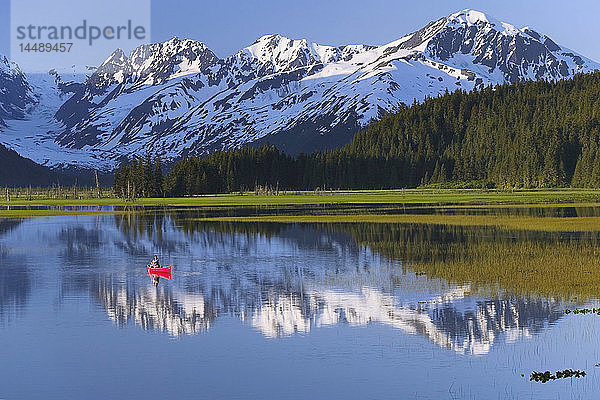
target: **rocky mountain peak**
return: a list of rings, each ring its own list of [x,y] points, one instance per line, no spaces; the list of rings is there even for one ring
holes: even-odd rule
[[[448,62],[453,59],[466,65],[472,64],[474,69],[487,69],[488,73],[500,75],[508,82],[514,82],[519,80],[548,78],[549,79],[562,79],[582,70],[584,60],[570,51],[559,46],[549,38],[527,28],[520,30],[510,24],[499,21],[481,12],[468,9],[448,16],[440,30],[427,41],[424,55],[443,62]]]
[[[480,11],[469,9],[466,9],[452,14],[447,17],[448,23],[457,24],[468,26],[480,26],[478,27],[486,26],[498,30],[503,30],[505,26],[511,31],[516,31],[516,29],[511,25],[500,21]]]
[[[130,75],[130,67],[128,64],[128,59],[122,49],[118,48],[96,69],[88,81],[87,84],[99,90],[114,83],[122,83],[126,76]]]
[[[166,42],[142,45],[133,50],[129,57],[120,49],[116,50],[96,71],[90,78],[86,85],[94,84],[96,88],[106,88],[113,84],[127,83],[132,84],[149,84],[154,85],[159,84],[175,76],[197,73],[220,61],[204,43],[187,39],[183,40],[175,37]]]
[[[0,126],[4,125],[3,119],[19,119],[23,118],[28,107],[36,102],[31,86],[27,82],[26,78],[17,65],[9,60],[6,56],[0,55]]]
[[[309,153],[319,148],[334,147],[345,144],[359,127],[401,106],[458,89],[467,90],[522,80],[556,80],[599,69],[600,65],[557,44],[546,36],[530,28],[518,29],[475,10],[463,10],[428,23],[421,29],[382,46],[355,45],[329,46],[291,39],[277,34],[263,36],[247,47],[225,59],[219,59],[201,42],[175,37],[165,42],[139,46],[128,56],[118,49],[83,83],[69,78],[74,84],[68,86],[69,98],[52,104],[44,116],[54,116],[44,125],[57,127],[51,132],[47,129],[30,140],[26,133],[36,128],[21,124],[22,136],[12,127],[11,137],[3,142],[25,150],[28,139],[32,149],[26,155],[47,163],[69,163],[65,149],[81,154],[78,165],[102,163],[107,168],[113,168],[120,158],[148,152],[159,153],[168,161],[190,154],[202,155],[217,150],[234,148],[266,140],[291,153],[301,151]],[[27,82],[2,71],[11,70],[0,58],[0,79],[8,75],[13,95],[6,100],[8,84],[0,83],[1,110],[25,110],[22,98],[27,98]],[[39,143],[54,145],[51,156],[39,149]]]
[[[268,69],[273,73],[288,71],[320,62],[305,39],[295,40],[277,34],[263,36],[251,45],[238,52],[238,56],[242,59],[250,60]]]

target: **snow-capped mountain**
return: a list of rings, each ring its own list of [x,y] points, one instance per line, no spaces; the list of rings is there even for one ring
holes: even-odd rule
[[[16,64],[12,63],[4,56],[0,56],[0,126],[4,125],[4,120],[9,119],[20,119],[24,117],[29,107],[35,103],[35,99],[31,88],[27,82],[25,77]]]
[[[112,169],[124,157],[150,153],[173,159],[190,154],[201,155],[215,150],[235,148],[246,144],[268,141],[292,153],[342,145],[350,140],[357,128],[400,106],[458,89],[471,90],[478,87],[522,80],[561,79],[600,68],[599,64],[558,45],[548,37],[529,28],[518,29],[474,10],[464,10],[430,23],[422,29],[383,46],[352,45],[337,47],[325,46],[275,35],[264,36],[232,56],[221,60],[201,42],[173,39],[167,42],[141,46],[128,56],[118,49],[84,81],[61,86],[57,79],[50,85],[38,85],[40,92],[49,91],[56,95],[37,94],[58,100],[50,106],[42,104],[43,100],[19,123],[8,122],[0,142],[41,163],[57,166],[74,164]],[[23,139],[28,131],[31,139]],[[43,114],[35,109],[45,108]]]

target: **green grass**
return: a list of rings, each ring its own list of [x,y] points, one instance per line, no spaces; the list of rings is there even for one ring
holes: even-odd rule
[[[449,249],[449,254],[445,261],[417,262],[409,267],[428,276],[442,278],[450,282],[462,284],[470,283],[477,292],[497,292],[497,288],[509,293],[519,295],[536,295],[556,297],[568,300],[584,301],[588,298],[600,298],[600,253],[595,246],[583,243],[554,243],[550,244],[528,241],[527,242],[462,244],[453,246]]]
[[[143,198],[130,203],[114,197],[98,199],[51,199],[35,198],[31,200],[24,198],[12,198],[10,202],[0,196],[0,206],[132,206],[185,206],[204,207],[227,206],[298,205],[321,204],[381,204],[385,203],[398,204],[418,204],[441,205],[460,204],[483,205],[513,204],[584,203],[595,202],[600,204],[600,190],[576,189],[560,189],[497,191],[467,189],[408,189],[404,190],[357,191],[309,192],[288,192],[284,195],[275,196],[248,194],[229,194],[207,195],[177,198]]]

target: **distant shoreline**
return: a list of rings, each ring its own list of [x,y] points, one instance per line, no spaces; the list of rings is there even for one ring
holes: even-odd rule
[[[112,214],[134,211],[142,211],[142,207],[193,207],[204,208],[268,206],[351,205],[386,204],[404,206],[442,207],[524,207],[532,205],[548,207],[600,206],[600,190],[592,189],[538,189],[507,191],[470,189],[414,189],[351,191],[294,191],[282,192],[278,195],[255,195],[254,193],[205,195],[171,198],[140,198],[133,201],[127,201],[114,197],[74,199],[52,199],[40,197],[12,197],[10,201],[0,197],[0,218],[7,217],[51,216],[60,215],[89,215]],[[89,208],[114,206],[115,210],[98,209],[94,210]],[[82,207],[82,210],[64,209],[61,207]],[[26,209],[33,206],[37,209]]]

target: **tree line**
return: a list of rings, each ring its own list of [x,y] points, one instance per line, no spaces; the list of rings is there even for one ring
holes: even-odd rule
[[[168,195],[173,196],[251,190],[259,186],[292,190],[335,189],[377,189],[411,187],[455,181],[480,181],[499,188],[530,188],[564,186],[583,187],[600,187],[600,71],[589,74],[580,74],[569,80],[525,82],[500,85],[467,92],[460,90],[400,108],[397,112],[388,114],[357,132],[351,143],[339,149],[300,155],[292,157],[267,144],[259,148],[245,147],[237,150],[217,152],[204,157],[189,157],[176,162],[165,176],[157,166],[147,169],[151,162],[138,160],[121,167],[115,174],[115,191],[120,194],[133,190],[139,195]]]
[[[164,181],[161,158],[158,155],[153,161],[149,155],[144,159],[134,157],[129,163],[122,163],[118,169],[114,172],[114,180],[113,189],[116,196],[121,197],[125,199],[134,200],[139,197],[161,197],[165,196]]]

